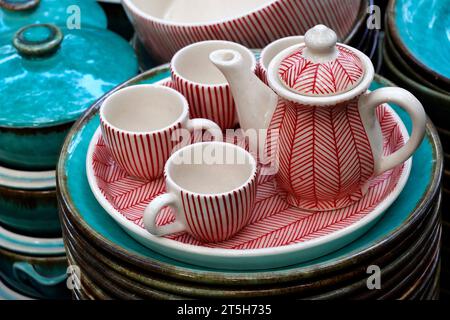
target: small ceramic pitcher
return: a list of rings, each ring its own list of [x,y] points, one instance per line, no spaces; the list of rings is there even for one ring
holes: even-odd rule
[[[421,104],[411,93],[399,88],[385,88],[367,92],[374,76],[374,68],[369,58],[360,51],[342,44],[337,44],[337,37],[334,31],[321,24],[305,33],[305,44],[292,45],[275,56],[269,66],[267,74],[269,87],[262,83],[257,77],[246,70],[238,52],[227,50],[214,51],[209,57],[224,74],[230,84],[235,100],[240,123],[244,130],[269,128],[269,135],[276,131],[278,136],[276,151],[279,161],[277,179],[279,186],[287,192],[287,199],[292,205],[309,210],[328,210],[346,207],[363,197],[371,179],[401,164],[410,157],[422,141],[425,131],[426,116]],[[375,113],[376,107],[386,102],[396,103],[408,112],[413,122],[413,130],[410,140],[399,150],[388,156],[383,155],[383,136]],[[266,141],[258,141],[261,149]]]

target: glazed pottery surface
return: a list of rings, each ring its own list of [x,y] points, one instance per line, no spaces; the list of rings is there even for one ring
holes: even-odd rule
[[[20,255],[9,251],[0,249],[0,278],[10,286],[29,296],[42,299],[67,299],[70,294],[67,288],[66,284],[67,274],[66,276],[67,264],[66,256],[56,257],[36,257]]]
[[[348,292],[352,289],[363,290],[367,290],[366,282],[362,281],[353,282],[366,274],[368,265],[376,264],[384,270],[388,267],[396,275],[403,276],[408,274],[412,259],[420,261],[422,257],[417,253],[421,250],[426,250],[430,247],[424,241],[430,237],[430,232],[434,229],[438,220],[438,208],[432,208],[432,212],[423,217],[421,226],[417,227],[399,245],[393,246],[379,257],[373,257],[365,263],[353,266],[349,273],[341,269],[338,275],[333,275],[328,278],[305,279],[306,281],[295,282],[287,284],[263,286],[259,285],[255,287],[237,283],[233,287],[215,286],[206,286],[199,283],[187,283],[165,278],[158,274],[144,272],[131,267],[119,261],[105,256],[101,249],[86,245],[88,244],[66,220],[64,224],[66,244],[70,243],[67,250],[75,252],[83,252],[82,256],[78,255],[78,259],[98,270],[110,269],[116,278],[120,278],[120,282],[116,282],[118,286],[122,286],[145,297],[151,296],[155,289],[187,297],[208,298],[236,298],[287,295],[298,297],[305,297],[318,291],[325,292],[334,292],[337,298],[339,291],[335,289],[340,286],[348,287]],[[382,292],[387,292],[391,289],[391,285],[385,285]],[[374,290],[368,290],[367,295],[373,296],[377,294]],[[134,282],[141,283],[144,287],[138,285]],[[394,281],[394,285],[398,282]]]
[[[0,226],[0,248],[17,253],[32,256],[59,256],[63,255],[65,251],[62,238],[42,238],[26,236],[16,233],[10,231]]]
[[[260,156],[265,143],[268,155],[276,158],[279,164],[276,181],[288,194],[287,201],[294,206],[307,210],[328,210],[344,208],[359,200],[365,195],[370,180],[406,161],[414,152],[422,140],[425,130],[426,115],[421,104],[411,93],[399,88],[384,88],[368,93],[366,92],[374,76],[374,68],[369,58],[361,52],[337,42],[337,36],[334,31],[323,25],[317,25],[305,33],[304,44],[294,45],[277,54],[270,63],[267,75],[269,86],[260,81],[255,75],[247,70],[239,53],[232,50],[219,50],[212,53],[209,57],[227,79],[234,97],[241,128],[245,130],[268,130],[267,140],[259,139]],[[403,147],[393,150],[392,154],[384,154],[382,132],[374,111],[383,102],[393,102],[403,107],[413,120],[413,130],[411,138]]]
[[[29,235],[36,236],[56,236],[61,234],[57,208],[56,191],[56,182],[55,171],[33,172],[13,170],[0,165],[0,223],[12,230]]]
[[[150,3],[142,0],[124,0],[123,4],[142,41],[148,50],[157,60],[167,62],[180,49],[192,43],[207,40],[227,40],[240,43],[250,48],[261,48],[278,38],[305,33],[307,29],[319,23],[323,23],[335,29],[341,39],[345,38],[351,30],[359,13],[357,9],[362,5],[360,0],[331,1],[287,0],[254,0],[247,2],[249,7],[244,7],[241,1],[233,0],[232,5],[219,0],[209,2],[214,9],[209,11],[204,9],[205,3],[197,0],[194,5],[201,3],[202,9],[194,10],[195,6],[190,4],[187,10],[180,12],[180,6],[188,4],[179,0],[170,2],[159,0]],[[198,23],[190,22],[193,15],[204,15],[203,22]],[[167,19],[166,14],[170,14],[171,9],[177,10],[178,19]],[[204,16],[215,12],[217,16]],[[241,9],[236,11],[238,2]],[[311,11],[318,14],[310,14]]]
[[[11,289],[1,281],[0,282],[0,300],[6,300],[10,301],[21,300],[19,301],[28,300],[33,300],[33,298],[29,297],[26,296],[12,289]]]
[[[63,140],[71,125],[91,103],[120,83],[137,73],[138,69],[136,58],[130,45],[118,36],[106,30],[90,28],[79,30],[60,29],[52,25],[32,25],[16,34],[7,33],[0,36],[0,61],[0,73],[6,76],[0,83],[2,109],[0,113],[0,162],[23,169],[45,170],[55,166]],[[48,52],[44,52],[45,56],[34,59],[28,56],[33,47],[28,41],[39,41],[44,39]],[[63,36],[62,42],[50,48],[57,40],[56,31],[61,32]]]
[[[384,47],[389,54],[393,61],[395,61],[396,67],[403,72],[406,76],[410,77],[415,81],[421,84],[425,85],[431,89],[445,94],[449,92],[445,90],[437,85],[429,81],[425,78],[418,72],[416,72],[421,70],[414,70],[403,58],[398,51],[398,49],[393,42],[388,29],[385,32],[384,42],[383,40]]]
[[[450,83],[450,58],[448,53],[450,50],[449,34],[450,30],[450,23],[449,4],[447,0],[424,1],[406,0],[396,0],[390,2],[387,14],[388,16],[389,29],[396,43],[407,58],[422,70],[433,80],[448,86]],[[439,50],[430,50],[430,48],[439,48]]]
[[[105,29],[107,24],[106,17],[102,9],[96,1],[76,0],[43,0],[37,1],[29,0],[19,1],[3,0],[4,4],[12,3],[16,5],[29,3],[33,2],[37,4],[32,10],[9,10],[0,6],[0,32],[3,33],[17,30],[25,25],[35,23],[53,23],[62,26],[66,26],[68,22],[73,23],[79,22],[80,28],[92,27]]]
[[[366,196],[358,203],[343,210],[310,212],[290,206],[286,199],[286,194],[276,186],[273,174],[263,174],[264,166],[260,170],[256,203],[248,225],[241,233],[227,241],[216,244],[205,244],[183,234],[163,239],[147,234],[143,228],[144,224],[148,230],[147,212],[143,215],[143,209],[150,200],[164,192],[164,179],[149,181],[137,181],[128,176],[114,163],[97,131],[92,139],[87,158],[87,170],[88,180],[95,196],[106,211],[135,239],[154,250],[183,261],[211,267],[226,267],[230,269],[250,269],[273,268],[309,260],[333,251],[353,240],[365,231],[378,220],[384,211],[399,195],[408,178],[411,165],[410,161],[373,181]],[[402,146],[407,138],[407,134],[400,121],[388,106],[381,106],[377,112],[385,137],[385,154]],[[170,229],[176,226],[166,225],[173,220],[172,212],[166,210],[160,215],[158,225]],[[198,208],[199,204],[192,203],[192,207]],[[210,190],[215,186],[208,186]]]
[[[413,158],[412,173],[415,181],[406,184],[404,191],[377,224],[362,237],[336,252],[310,262],[263,272],[228,272],[220,275],[212,270],[179,262],[161,255],[138,244],[123,231],[104,211],[90,192],[84,170],[89,141],[100,123],[97,114],[101,100],[76,125],[66,141],[62,157],[58,167],[58,182],[62,210],[62,214],[67,215],[94,243],[102,243],[102,247],[114,256],[122,258],[145,269],[158,270],[173,277],[189,280],[194,279],[201,282],[232,283],[236,281],[264,283],[274,281],[280,283],[288,280],[295,276],[300,277],[321,272],[323,273],[337,268],[342,269],[342,265],[366,257],[370,251],[379,249],[391,242],[395,237],[405,233],[408,227],[416,224],[422,211],[430,204],[439,185],[442,166],[442,152],[434,127],[428,123],[426,137]],[[148,83],[155,83],[170,76],[167,66],[149,71],[125,84]],[[411,122],[403,111],[393,106],[409,130],[411,127]],[[380,78],[370,88],[375,89],[381,86],[393,85]]]

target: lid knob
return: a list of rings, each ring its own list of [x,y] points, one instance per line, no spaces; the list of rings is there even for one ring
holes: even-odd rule
[[[324,63],[336,59],[338,55],[338,51],[336,47],[337,41],[337,36],[335,32],[331,29],[325,26],[320,24],[312,28],[307,31],[304,38],[305,42],[306,48],[304,52],[304,57],[309,60],[315,63]]]
[[[41,0],[0,0],[0,7],[8,10],[15,11],[22,11],[35,9],[39,4]]]
[[[23,27],[14,34],[13,44],[14,46],[22,56],[31,57],[42,57],[50,55],[57,51],[60,46],[63,39],[62,31],[56,26],[51,24],[34,24]]]

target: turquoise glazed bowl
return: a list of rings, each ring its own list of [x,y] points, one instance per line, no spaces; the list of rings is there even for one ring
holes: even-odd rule
[[[21,293],[34,298],[43,299],[70,299],[70,292],[67,288],[66,282],[67,260],[65,256],[57,257],[36,257],[20,255],[6,250],[0,249],[0,280],[12,288]]]
[[[17,30],[25,25],[37,23],[52,23],[61,26],[65,26],[69,23],[79,23],[80,28],[92,27],[105,29],[107,26],[107,19],[105,14],[99,4],[94,0],[0,0],[0,33],[4,33]]]
[[[55,168],[60,150],[65,137],[73,122],[97,99],[120,83],[138,73],[137,60],[131,46],[122,38],[107,30],[90,28],[73,30],[46,24],[37,24],[24,27],[14,34],[9,33],[0,35],[0,91],[0,106],[0,162],[10,167],[23,170],[49,170]]]
[[[383,60],[386,71],[386,75],[393,81],[400,86],[412,92],[422,103],[428,115],[435,124],[440,128],[450,130],[450,125],[448,121],[448,118],[450,114],[450,98],[449,94],[443,93],[432,89],[422,84],[407,76],[397,68],[397,64],[393,60],[384,46],[383,51]]]
[[[405,55],[406,60],[411,62],[417,68],[423,71],[423,75],[431,80],[447,89],[450,85],[450,6],[448,0],[419,1],[415,0],[391,0],[387,9],[388,27],[395,43],[399,47],[399,51]]]
[[[57,170],[57,178],[60,213],[64,219],[70,221],[77,230],[92,243],[116,259],[139,268],[162,276],[199,283],[230,285],[262,285],[272,283],[285,283],[340,271],[373,256],[374,252],[388,252],[392,242],[406,236],[414,229],[437,199],[442,172],[442,150],[434,127],[428,122],[426,137],[414,156],[411,176],[403,192],[377,224],[366,234],[349,245],[333,253],[312,261],[296,265],[271,270],[240,272],[209,269],[184,263],[168,258],[142,246],[127,235],[109,216],[96,201],[88,186],[87,178],[85,173],[86,155],[89,143],[99,124],[98,110],[104,98],[102,98],[77,122],[71,130],[64,144]],[[154,83],[170,76],[169,69],[166,65],[148,71],[117,88],[139,83]],[[407,128],[411,130],[411,122],[406,114],[399,108],[394,106],[395,110],[403,120]],[[392,84],[381,78],[377,77],[371,89]]]
[[[31,172],[12,170],[0,166],[0,224],[15,232],[33,236],[55,237],[61,235],[61,230],[58,216],[55,183],[55,171],[41,172]]]

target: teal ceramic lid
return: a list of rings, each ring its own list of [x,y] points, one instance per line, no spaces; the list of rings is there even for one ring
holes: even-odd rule
[[[420,1],[413,0],[397,0],[393,2],[394,20],[394,31],[411,58],[426,68],[430,69],[445,79],[450,84],[450,2],[446,0]]]
[[[101,7],[95,0],[0,0],[0,33],[11,31],[15,31],[26,25],[36,23],[53,23],[62,26],[72,28],[76,28],[79,22],[79,28],[88,27],[106,28],[107,22],[106,16]]]
[[[130,45],[120,37],[107,30],[101,29],[94,29],[70,30],[52,25],[31,25],[23,28],[15,34],[0,35],[0,107],[0,127],[30,127],[49,126],[73,121],[85,111],[94,101],[119,84],[138,73],[138,65],[134,52]]]

